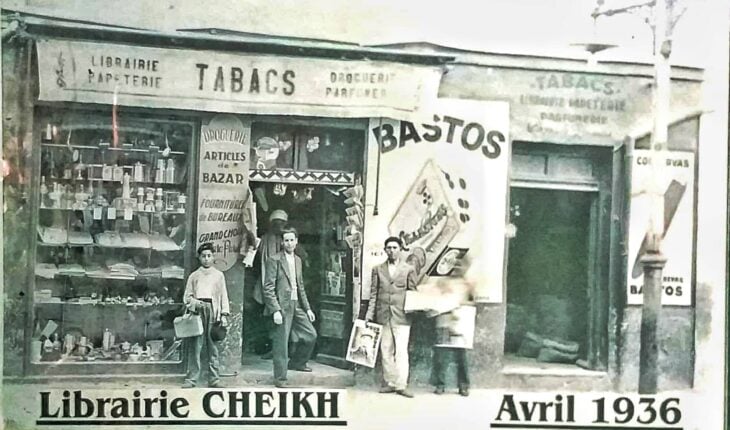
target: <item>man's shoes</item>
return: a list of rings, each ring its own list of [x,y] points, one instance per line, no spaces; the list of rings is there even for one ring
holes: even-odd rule
[[[276,380],[274,383],[274,385],[278,388],[291,388],[291,385],[285,380]]]
[[[302,372],[312,372],[312,369],[309,367],[305,365],[305,366],[298,367],[290,366],[287,368],[290,370]]]
[[[180,387],[184,389],[195,388],[196,385],[193,383],[189,381],[187,381]]]
[[[460,395],[465,397],[469,396],[469,388],[463,387],[464,388],[459,388],[459,391],[458,391]]]
[[[414,395],[411,391],[406,388],[407,389],[397,390],[396,389],[396,393],[404,397],[411,398],[415,397],[414,396]]]
[[[395,393],[396,391],[396,389],[390,386],[385,386],[380,388],[379,393]]]
[[[445,390],[446,389],[442,386],[437,386],[434,391],[435,394],[439,395],[444,394]]]
[[[220,381],[217,381],[209,383],[208,387],[213,388],[224,388]]]

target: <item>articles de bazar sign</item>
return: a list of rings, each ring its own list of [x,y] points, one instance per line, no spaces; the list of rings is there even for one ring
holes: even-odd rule
[[[238,113],[290,114],[341,117],[358,117],[381,116],[400,117],[417,110],[424,100],[435,98],[441,76],[440,68],[371,61],[342,61],[323,59],[241,54],[195,50],[186,50],[74,41],[44,40],[38,42],[40,100],[111,104],[115,94],[120,105]]]

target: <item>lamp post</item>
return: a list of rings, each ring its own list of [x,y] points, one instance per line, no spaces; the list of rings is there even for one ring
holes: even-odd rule
[[[653,130],[651,136],[651,150],[652,176],[645,191],[649,194],[651,202],[651,213],[647,236],[646,252],[641,258],[644,276],[643,295],[640,337],[639,376],[639,394],[655,394],[657,390],[658,368],[658,345],[657,330],[661,308],[661,299],[663,290],[662,275],[666,260],[662,252],[662,241],[664,234],[664,190],[660,189],[666,155],[668,136],[670,92],[670,66],[669,59],[672,47],[672,34],[674,26],[683,12],[673,17],[675,0],[657,0],[610,9],[602,9],[605,0],[597,0],[597,6],[592,15],[594,19],[600,16],[609,16],[632,11],[640,8],[649,7],[653,9],[652,18],[647,20],[653,28],[654,40],[654,49]]]

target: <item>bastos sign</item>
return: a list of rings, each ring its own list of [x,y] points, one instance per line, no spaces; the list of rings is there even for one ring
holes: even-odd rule
[[[41,100],[93,103],[110,103],[116,93],[120,105],[238,113],[288,114],[341,117],[367,117],[388,115],[399,118],[417,110],[425,100],[435,98],[442,72],[439,67],[410,65],[373,61],[340,61],[327,59],[239,54],[223,52],[162,48],[74,41],[42,40],[37,43]]]
[[[461,260],[470,262],[465,278],[476,287],[475,296],[478,301],[498,303],[502,301],[502,288],[508,179],[509,135],[509,108],[508,103],[450,99],[439,99],[431,106],[434,113],[414,122],[374,119],[370,122],[365,232],[365,246],[363,263],[364,287],[370,286],[369,276],[373,267],[383,261],[383,240],[389,236],[401,237],[411,263],[416,266],[419,279],[419,291],[426,291],[451,275]],[[369,290],[363,290],[364,299],[368,297]]]

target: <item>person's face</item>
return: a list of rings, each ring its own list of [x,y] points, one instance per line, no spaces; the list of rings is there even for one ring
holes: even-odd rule
[[[285,221],[278,219],[276,219],[271,221],[271,231],[278,234],[282,230],[285,225]]]
[[[395,241],[391,241],[386,244],[384,249],[389,261],[391,262],[395,261],[399,259],[401,253],[401,249],[399,245]]]
[[[214,260],[214,256],[211,250],[205,250],[199,255],[199,259],[200,263],[203,267],[208,268],[212,266]]]
[[[285,233],[282,238],[282,244],[285,252],[289,253],[293,253],[298,243],[297,236],[293,233]]]

